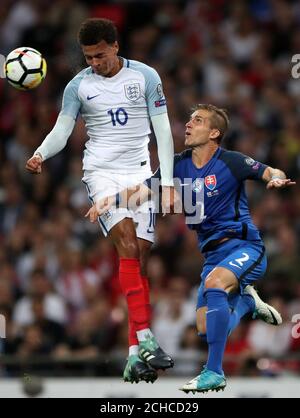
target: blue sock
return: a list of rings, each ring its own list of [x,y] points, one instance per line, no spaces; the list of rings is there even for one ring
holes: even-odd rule
[[[230,315],[228,330],[228,335],[232,334],[231,333],[237,326],[240,322],[241,318],[249,312],[253,312],[255,308],[255,303],[253,298],[249,295],[242,295],[239,300],[233,311]]]
[[[207,336],[207,340],[209,348],[208,354],[207,369],[211,370],[219,374],[223,374],[222,366],[222,362],[227,339],[230,314],[228,299],[228,295],[224,290],[212,288],[214,289],[207,289],[204,294],[206,298],[208,310],[206,314]]]

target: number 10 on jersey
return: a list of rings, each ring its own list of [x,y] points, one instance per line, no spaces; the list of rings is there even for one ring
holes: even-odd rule
[[[128,120],[128,115],[124,108],[119,108],[115,111],[112,109],[108,110],[107,112],[111,117],[111,121],[113,126],[115,126],[118,124],[123,126],[126,125],[126,124]]]

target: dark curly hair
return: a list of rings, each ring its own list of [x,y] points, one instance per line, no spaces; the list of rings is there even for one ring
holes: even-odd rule
[[[117,39],[117,31],[116,27],[112,21],[107,19],[101,18],[90,18],[83,21],[79,29],[78,36],[78,41],[80,45],[88,46],[97,44],[103,40],[108,44],[113,44]]]

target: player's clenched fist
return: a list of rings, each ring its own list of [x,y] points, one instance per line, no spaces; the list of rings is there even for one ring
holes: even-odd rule
[[[27,162],[26,165],[26,169],[30,172],[34,174],[40,174],[42,170],[41,168],[43,160],[41,156],[36,154],[30,158]]]

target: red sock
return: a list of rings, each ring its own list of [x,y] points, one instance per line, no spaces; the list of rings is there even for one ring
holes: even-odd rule
[[[151,320],[151,313],[152,315],[151,308],[150,300],[149,283],[148,278],[145,276],[141,276],[143,285],[144,295],[145,305],[149,315],[149,323]],[[133,345],[139,345],[139,342],[136,335],[136,330],[134,322],[128,318],[128,335],[129,347]],[[149,326],[147,327],[150,327],[150,323]]]
[[[130,259],[120,258],[119,277],[121,288],[127,300],[128,310],[128,316],[133,323],[136,332],[143,329],[149,328],[149,314],[148,309],[145,305],[144,289],[140,273],[140,264],[139,260],[135,259]]]

